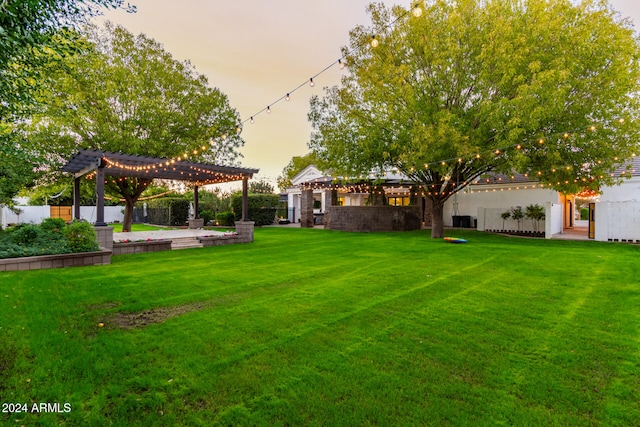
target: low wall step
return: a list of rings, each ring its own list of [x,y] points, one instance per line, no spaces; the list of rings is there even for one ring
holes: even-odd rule
[[[174,250],[192,248],[201,248],[205,246],[199,241],[197,237],[184,237],[182,238],[173,238],[172,240],[171,249]]]

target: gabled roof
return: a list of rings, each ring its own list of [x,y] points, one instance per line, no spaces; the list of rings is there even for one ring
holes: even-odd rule
[[[200,183],[218,183],[236,181],[251,177],[260,170],[253,169],[185,161],[174,161],[164,158],[151,157],[93,150],[80,150],[61,168],[62,172],[72,173],[77,177],[96,169],[100,165],[104,166],[106,176],[125,177],[154,178],[185,181]]]
[[[311,164],[298,173],[295,177],[292,178],[292,185],[295,186],[302,184],[316,182],[331,182],[332,177],[325,174],[318,169],[316,165]]]

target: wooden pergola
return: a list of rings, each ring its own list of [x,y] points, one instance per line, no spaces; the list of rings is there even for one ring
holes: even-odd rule
[[[85,175],[95,171],[97,200],[96,205],[96,226],[105,226],[104,215],[104,186],[106,177],[132,177],[154,179],[162,179],[184,181],[194,184],[194,208],[197,218],[198,206],[198,190],[200,186],[227,182],[242,181],[242,221],[248,221],[248,180],[260,170],[168,159],[94,150],[79,150],[60,170],[74,175],[74,219],[80,219],[80,179]]]

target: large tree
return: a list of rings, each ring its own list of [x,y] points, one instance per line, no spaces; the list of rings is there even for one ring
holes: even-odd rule
[[[415,14],[398,7],[388,10],[382,5],[371,5],[372,26],[355,28],[350,34],[350,45],[342,50],[349,69],[340,87],[328,88],[324,97],[312,99],[309,117],[314,127],[310,146],[337,174],[355,176],[373,171],[399,170],[421,187],[432,205],[433,237],[443,237],[443,205],[449,197],[486,172],[523,173],[559,191],[569,192],[613,182],[610,171],[637,152],[639,139],[638,110],[639,45],[629,21],[621,19],[604,0],[587,0],[575,5],[570,0],[433,0],[420,2]]]
[[[277,183],[280,191],[284,191],[292,185],[292,179],[303,170],[310,165],[319,163],[319,160],[313,151],[302,156],[294,156],[283,170],[282,175],[277,178]]]
[[[235,129],[240,121],[237,111],[230,107],[227,97],[219,90],[210,87],[205,76],[198,74],[190,63],[177,61],[157,42],[142,35],[135,36],[123,28],[107,24],[105,28],[88,30],[89,41],[94,45],[94,53],[75,56],[67,61],[67,70],[57,75],[51,88],[51,97],[43,114],[34,120],[34,135],[56,155],[52,160],[53,165],[81,148],[174,159],[189,152],[190,159],[231,165],[240,156],[235,150],[244,143]],[[113,195],[121,197],[126,201],[123,229],[129,231],[134,204],[147,186],[151,183],[151,179],[131,178],[108,181],[105,190]]]
[[[81,47],[76,41],[75,33],[68,29],[99,13],[105,7],[122,7],[125,3],[121,0],[2,0],[0,4],[0,205],[12,205],[12,199],[21,188],[32,183],[37,175],[35,166],[39,160],[38,152],[33,152],[18,125],[37,107],[42,96],[41,89],[51,70],[65,56],[78,52]]]

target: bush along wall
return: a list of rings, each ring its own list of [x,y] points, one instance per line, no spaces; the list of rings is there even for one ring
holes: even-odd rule
[[[188,221],[189,215],[190,201],[184,198],[174,197],[176,198],[167,198],[155,199],[147,201],[148,222],[159,225],[176,226],[183,226]]]
[[[93,226],[87,222],[75,221],[68,225],[62,219],[46,218],[40,225],[22,224],[0,232],[0,259],[62,254],[99,251],[99,247]]]
[[[279,196],[274,194],[248,194],[248,216],[250,220],[255,221],[255,226],[261,226],[273,224],[275,220],[279,202]],[[242,213],[242,194],[237,194],[232,197],[232,207],[237,221],[241,219]]]

